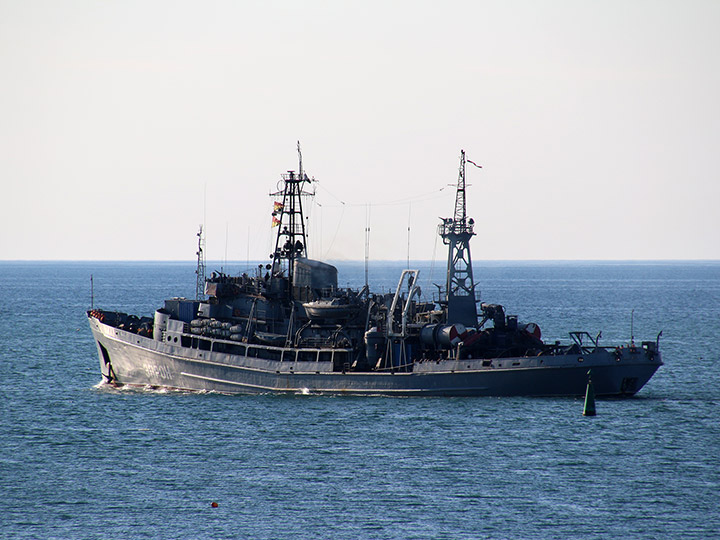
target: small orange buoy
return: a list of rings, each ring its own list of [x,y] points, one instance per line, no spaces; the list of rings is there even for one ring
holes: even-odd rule
[[[211,504],[212,509],[213,508],[217,508],[219,506],[217,502],[213,501]]]

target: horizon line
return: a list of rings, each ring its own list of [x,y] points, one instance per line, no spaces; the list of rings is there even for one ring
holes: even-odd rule
[[[644,262],[720,262],[720,258],[663,258],[613,259],[608,258],[598,259],[590,259],[580,258],[576,259],[566,258],[538,259],[489,259],[473,259],[473,264],[485,262],[592,262],[596,263],[609,262],[635,262],[639,263]],[[197,259],[0,259],[0,263],[127,263],[197,263]],[[205,261],[205,264],[243,264],[263,262],[263,266],[267,261],[259,259],[231,260],[220,260],[212,259]],[[368,262],[369,265],[373,263],[408,263],[407,259],[376,259]],[[335,259],[329,258],[324,261],[339,263],[365,263],[364,259]],[[446,258],[441,259],[410,259],[410,263],[432,263],[445,262]]]

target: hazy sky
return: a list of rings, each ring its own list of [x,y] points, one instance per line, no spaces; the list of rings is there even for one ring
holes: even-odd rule
[[[283,172],[297,168],[296,141],[301,141],[306,172],[318,180],[316,202],[310,207],[311,255],[318,258],[363,260],[367,215],[371,229],[370,254],[373,259],[406,259],[409,247],[411,259],[445,259],[444,245],[435,236],[439,216],[452,216],[460,148],[484,169],[468,168],[468,213],[476,220],[478,235],[472,243],[474,259],[719,259],[720,247],[720,1],[636,1],[322,1],[68,1],[0,0],[0,175],[4,205],[0,225],[1,259],[73,259],[194,260],[198,224],[206,222],[208,259],[265,259],[272,249],[270,192]]]

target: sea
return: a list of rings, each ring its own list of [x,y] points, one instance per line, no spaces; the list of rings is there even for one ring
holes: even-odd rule
[[[633,399],[598,399],[596,417],[584,417],[580,398],[412,398],[250,395],[238,396],[151,390],[117,390],[101,383],[98,355],[84,314],[91,306],[151,316],[167,297],[195,297],[195,264],[188,262],[0,262],[0,539],[30,539],[720,539],[720,261],[584,262],[475,262],[474,275],[481,301],[502,304],[523,322],[537,322],[546,340],[568,340],[568,331],[585,330],[605,344],[659,340],[665,364]],[[394,291],[406,262],[369,262],[367,273],[375,290]],[[444,280],[444,262],[410,261],[410,267],[419,268],[423,296],[431,300]],[[339,261],[340,285],[360,288],[365,282],[365,264]],[[232,274],[258,270],[255,263],[209,263],[207,268]]]

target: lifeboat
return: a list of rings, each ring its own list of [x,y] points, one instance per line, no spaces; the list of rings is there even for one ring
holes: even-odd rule
[[[360,306],[356,304],[351,304],[347,303],[346,299],[340,298],[334,298],[330,300],[320,300],[304,303],[303,306],[305,308],[307,315],[310,319],[340,320],[349,319],[355,316],[360,311]]]

